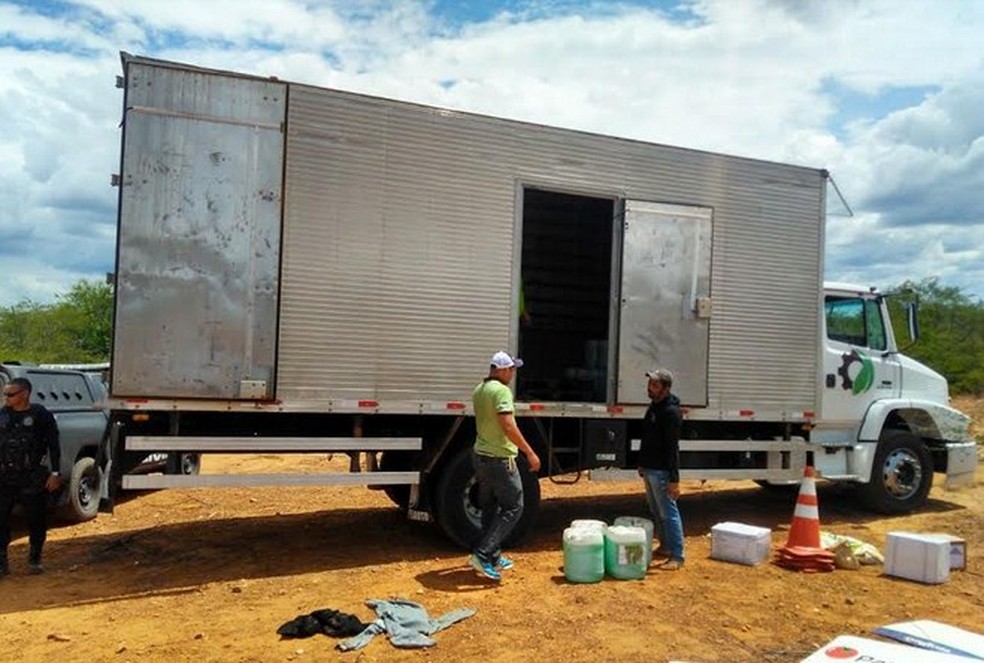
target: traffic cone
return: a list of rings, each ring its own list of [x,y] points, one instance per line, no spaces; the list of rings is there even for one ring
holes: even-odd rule
[[[821,549],[819,515],[814,468],[808,464],[805,468],[785,548],[797,547]]]
[[[821,547],[820,534],[819,513],[814,470],[812,466],[806,466],[786,544],[779,552],[775,561],[777,565],[794,570],[808,572],[824,572],[833,570],[835,555]]]

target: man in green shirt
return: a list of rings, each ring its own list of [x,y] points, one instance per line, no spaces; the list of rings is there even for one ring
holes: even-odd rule
[[[501,580],[500,571],[512,567],[513,562],[501,554],[501,545],[518,522],[523,510],[523,488],[516,461],[519,450],[525,454],[532,472],[537,473],[540,467],[540,460],[519,429],[515,419],[513,395],[509,387],[517,369],[523,365],[522,359],[513,358],[502,350],[492,356],[488,375],[473,391],[473,406],[476,422],[476,439],[473,451],[473,460],[482,511],[482,535],[470,558],[471,565],[481,574],[493,580]]]

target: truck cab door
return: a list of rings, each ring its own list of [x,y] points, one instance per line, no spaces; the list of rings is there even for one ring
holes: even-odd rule
[[[684,405],[706,406],[707,402],[707,380],[710,301],[712,210],[708,208],[629,200],[624,205],[621,250],[621,295],[619,301],[617,403],[647,403],[645,372],[657,366],[667,368],[675,374],[674,391]]]
[[[824,381],[823,388],[822,419],[826,425],[838,423],[855,428],[859,425],[871,404],[878,399],[899,397],[901,368],[881,302],[877,298],[852,295],[827,294],[824,301],[825,335],[823,355]]]

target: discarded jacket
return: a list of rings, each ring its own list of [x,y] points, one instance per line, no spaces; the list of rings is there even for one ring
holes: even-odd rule
[[[476,610],[472,608],[461,609],[449,612],[436,619],[431,619],[422,605],[408,600],[395,598],[390,600],[369,599],[365,603],[378,614],[377,620],[368,625],[360,634],[337,643],[336,648],[345,651],[361,649],[380,633],[387,633],[390,641],[394,646],[404,648],[417,648],[428,647],[437,643],[429,636],[455,623],[475,614]]]

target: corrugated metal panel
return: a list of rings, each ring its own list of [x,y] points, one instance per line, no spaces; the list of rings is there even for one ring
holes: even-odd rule
[[[530,125],[294,85],[289,103],[278,393],[279,397],[466,399],[492,351],[508,345],[514,326],[514,271],[517,181],[567,191],[713,208],[712,299],[708,377],[709,408],[814,409],[816,398],[817,333],[824,179],[820,171]]]

